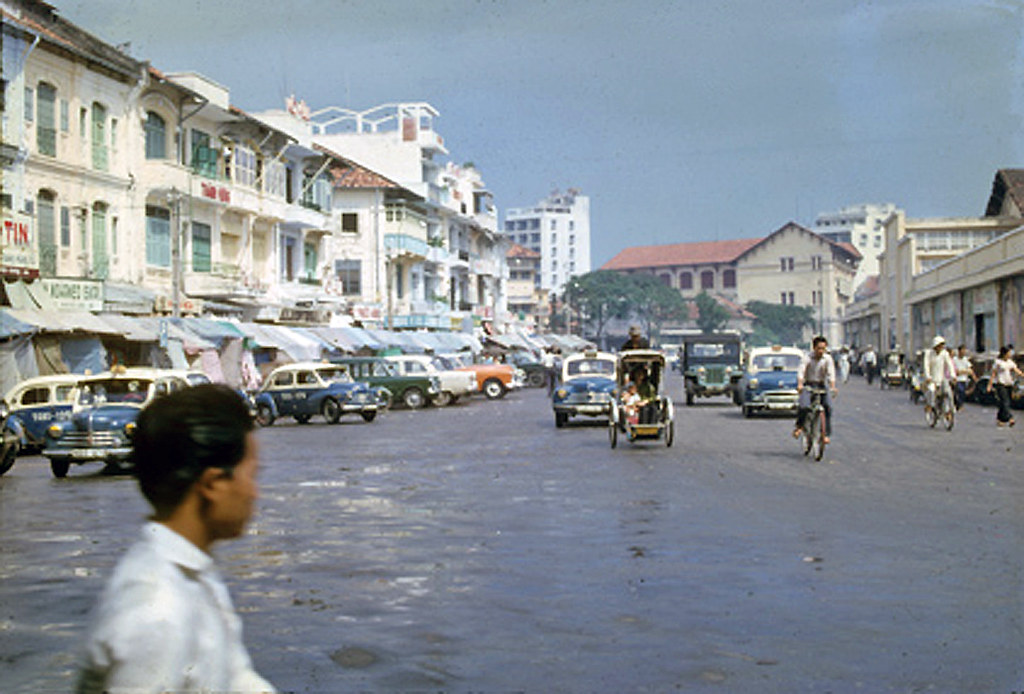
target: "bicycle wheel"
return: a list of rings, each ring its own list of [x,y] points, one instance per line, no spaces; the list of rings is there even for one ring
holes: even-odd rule
[[[944,424],[947,431],[951,431],[953,429],[955,422],[955,408],[949,398],[947,398],[943,408],[944,412]]]
[[[827,445],[825,441],[826,433],[826,418],[824,409],[820,409],[817,413],[816,419],[812,428],[815,430],[814,453],[814,457],[816,461],[820,461],[823,457],[824,452]]]
[[[815,427],[808,423],[813,422],[813,413],[808,413],[803,424],[802,442],[803,448],[803,453],[805,456],[809,455],[814,444],[815,431]]]
[[[925,418],[927,423],[929,427],[934,428],[936,425],[938,417],[936,412],[934,408],[930,407],[926,407],[925,412]]]

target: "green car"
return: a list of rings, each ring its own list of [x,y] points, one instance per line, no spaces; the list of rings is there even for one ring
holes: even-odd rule
[[[390,391],[393,403],[401,402],[410,409],[422,408],[435,398],[441,391],[438,376],[400,375],[394,363],[382,357],[342,357],[333,359],[332,363],[344,365],[354,380],[367,383],[375,387],[383,387]]]
[[[742,375],[741,362],[741,336],[737,333],[707,333],[696,335],[683,336],[682,356],[682,367],[685,384],[687,406],[693,405],[695,398],[725,395],[732,396],[739,379]]]
[[[506,362],[525,372],[526,376],[526,385],[533,387],[542,387],[547,384],[548,376],[548,369],[544,364],[540,362],[532,355],[524,351],[516,351],[509,353],[506,357]]]

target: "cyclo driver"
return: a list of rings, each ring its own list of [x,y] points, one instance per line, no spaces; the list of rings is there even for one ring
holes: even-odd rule
[[[945,340],[941,335],[935,335],[932,344],[932,349],[925,352],[923,369],[926,389],[925,407],[926,411],[934,411],[938,403],[937,395],[941,392],[941,397],[949,398],[952,403],[953,393],[949,382],[955,378],[957,371],[951,357],[946,349]]]
[[[811,394],[804,385],[825,390],[822,399],[826,422],[824,443],[829,443],[832,430],[831,421],[832,415],[831,394],[837,394],[835,363],[831,355],[827,353],[828,342],[824,336],[819,335],[812,340],[812,352],[802,359],[797,381],[798,401],[797,417],[793,437],[798,438],[802,432],[805,420],[810,410]]]

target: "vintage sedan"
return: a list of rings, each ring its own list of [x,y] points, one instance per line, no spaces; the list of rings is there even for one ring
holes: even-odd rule
[[[374,420],[380,408],[378,392],[365,383],[354,381],[346,367],[324,362],[298,362],[278,367],[269,374],[263,386],[253,397],[256,421],[262,426],[271,426],[279,417],[290,416],[301,424],[307,423],[316,415],[322,416],[330,424],[336,424],[344,413],[358,413],[366,423]]]
[[[92,462],[104,462],[111,467],[128,464],[132,451],[132,436],[138,414],[145,405],[155,398],[190,386],[180,376],[158,369],[135,367],[121,368],[91,376],[81,377],[74,390],[72,397],[73,404],[70,418],[52,423],[47,430],[47,438],[42,454],[49,459],[53,475],[58,478],[66,477],[71,465]]]
[[[5,401],[0,401],[0,475],[2,475],[11,469],[15,462],[20,448],[20,444],[15,434],[4,426],[9,413],[9,409]]]
[[[400,374],[407,376],[436,376],[440,384],[440,392],[433,397],[432,404],[441,407],[454,405],[460,397],[471,395],[478,390],[478,386],[475,373],[449,368],[439,357],[424,355],[403,354],[386,357],[389,361],[394,363]]]
[[[344,366],[353,378],[366,383],[373,387],[385,388],[391,395],[389,402],[400,402],[410,409],[418,409],[424,407],[440,393],[441,386],[439,378],[433,375],[404,375],[399,372],[395,364],[382,357],[349,357],[332,358],[332,363]]]
[[[4,426],[5,431],[17,440],[20,454],[40,451],[46,442],[47,431],[51,424],[69,419],[72,411],[72,396],[75,385],[82,378],[82,374],[56,374],[29,378],[14,386],[4,398],[9,410]]]
[[[552,393],[552,406],[555,417],[555,425],[559,428],[564,427],[572,417],[579,415],[594,417],[607,417],[611,409],[616,387],[617,355],[607,352],[587,351],[568,356],[563,361],[558,385]]]
[[[751,349],[747,356],[744,372],[739,384],[743,416],[750,417],[756,412],[796,412],[798,400],[797,385],[798,372],[804,353],[799,349],[790,347],[772,346]]]
[[[523,370],[509,364],[494,362],[476,362],[470,354],[465,353],[440,355],[441,361],[453,369],[475,373],[479,391],[488,399],[499,399],[504,397],[509,391],[522,388],[526,380],[526,375]]]

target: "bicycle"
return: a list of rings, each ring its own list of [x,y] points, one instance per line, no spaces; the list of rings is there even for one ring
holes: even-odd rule
[[[952,393],[948,387],[941,388],[937,388],[935,383],[928,383],[928,389],[934,396],[935,405],[933,406],[926,404],[925,411],[926,422],[930,428],[935,428],[940,417],[943,419],[944,425],[947,431],[952,430],[955,423],[955,407],[953,401]]]
[[[822,458],[827,444],[825,440],[827,431],[827,426],[825,409],[822,401],[827,391],[826,388],[807,386],[810,393],[811,406],[803,421],[802,437],[803,441],[803,452],[806,457],[814,450],[814,459],[819,462]]]

